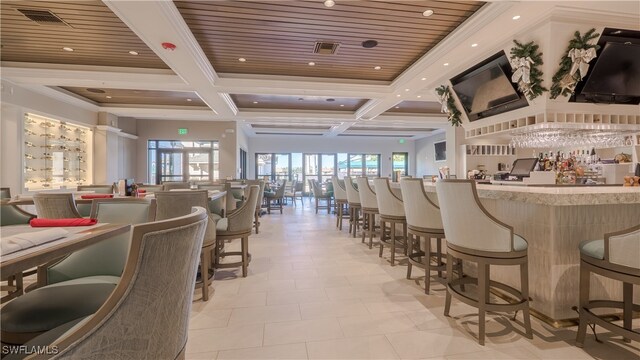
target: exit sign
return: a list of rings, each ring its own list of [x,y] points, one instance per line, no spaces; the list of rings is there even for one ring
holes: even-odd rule
[[[399,145],[400,144],[403,144],[407,141],[403,138],[402,138],[398,140]]]
[[[178,130],[178,134],[180,135],[184,135],[188,134],[188,129],[186,128],[179,128]]]

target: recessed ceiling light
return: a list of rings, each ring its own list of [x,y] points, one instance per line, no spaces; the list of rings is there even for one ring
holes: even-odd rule
[[[381,66],[376,66],[375,65],[374,70],[381,70]]]
[[[470,46],[472,47],[476,47],[479,45],[476,43],[474,43]]]
[[[340,104],[340,107],[344,107],[345,105],[344,104]]]
[[[423,81],[424,81],[428,78],[424,77],[420,79],[422,80]]]
[[[113,98],[111,97],[113,96],[108,96],[107,94],[106,98],[109,99]]]
[[[189,98],[186,99],[187,102],[191,102],[193,100]]]
[[[335,1],[333,0],[327,0],[325,1],[324,2],[324,6],[327,7],[331,8],[332,7],[335,5]]]
[[[521,16],[520,15],[516,15],[512,17],[513,20],[517,20],[520,19]]]
[[[396,97],[400,97],[401,95],[402,94],[397,94]]]
[[[422,13],[423,16],[428,17],[434,14],[434,11],[430,9],[426,10]]]
[[[336,100],[333,98],[327,98],[326,101],[329,102],[333,102]]]
[[[449,66],[449,63],[444,63],[443,66]]]
[[[64,51],[73,52],[74,50],[74,49],[70,47],[64,47],[62,48]]]
[[[395,106],[395,109],[399,109],[400,107],[399,106]]]
[[[406,93],[407,92],[411,90],[408,88],[405,89]]]
[[[305,99],[301,97],[297,99],[299,100],[297,101],[302,101]]]
[[[239,58],[238,57],[238,61],[242,62],[246,62],[246,58],[241,58],[243,57]]]
[[[135,51],[129,51],[128,53],[132,55],[139,55],[139,53]]]
[[[316,65],[315,62],[309,62],[308,65],[311,66],[315,66]]]
[[[253,104],[258,104],[258,101],[253,101]]]
[[[417,95],[417,98],[421,98],[421,95]]]

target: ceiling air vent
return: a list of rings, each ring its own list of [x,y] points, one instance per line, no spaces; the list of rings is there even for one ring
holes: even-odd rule
[[[41,25],[60,25],[71,26],[68,24],[52,12],[48,10],[28,9],[16,9],[26,17],[31,20]]]
[[[317,41],[315,44],[314,48],[313,53],[327,55],[331,55],[336,53],[340,44],[341,43],[333,42],[328,42]]]

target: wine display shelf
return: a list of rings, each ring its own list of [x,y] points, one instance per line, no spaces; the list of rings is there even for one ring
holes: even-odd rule
[[[91,174],[89,152],[91,146],[92,132],[89,128],[68,123],[27,113],[24,118],[23,166],[23,173],[24,189],[28,191],[48,189],[74,188],[78,185],[89,184]]]
[[[620,115],[600,114],[568,113],[548,112],[531,116],[510,120],[465,131],[466,138],[474,138],[494,134],[509,132],[517,129],[522,130],[540,124],[549,124],[552,126],[562,127],[563,124],[571,124],[574,126],[582,124],[597,125],[608,125],[612,128],[628,128],[628,125],[640,125],[640,115]]]
[[[466,156],[509,156],[516,155],[516,149],[509,145],[466,145]]]

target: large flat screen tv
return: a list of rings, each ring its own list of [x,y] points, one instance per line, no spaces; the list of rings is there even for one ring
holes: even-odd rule
[[[580,82],[576,88],[576,94],[572,100],[578,102],[612,103],[619,104],[640,104],[640,31],[605,28],[598,44],[602,47],[598,50],[596,59],[591,62],[589,70],[583,82]]]
[[[506,54],[502,51],[463,73],[451,79],[453,90],[459,99],[468,118],[472,121],[520,108],[528,105],[526,99],[517,89],[517,85],[511,82],[512,71]]]

